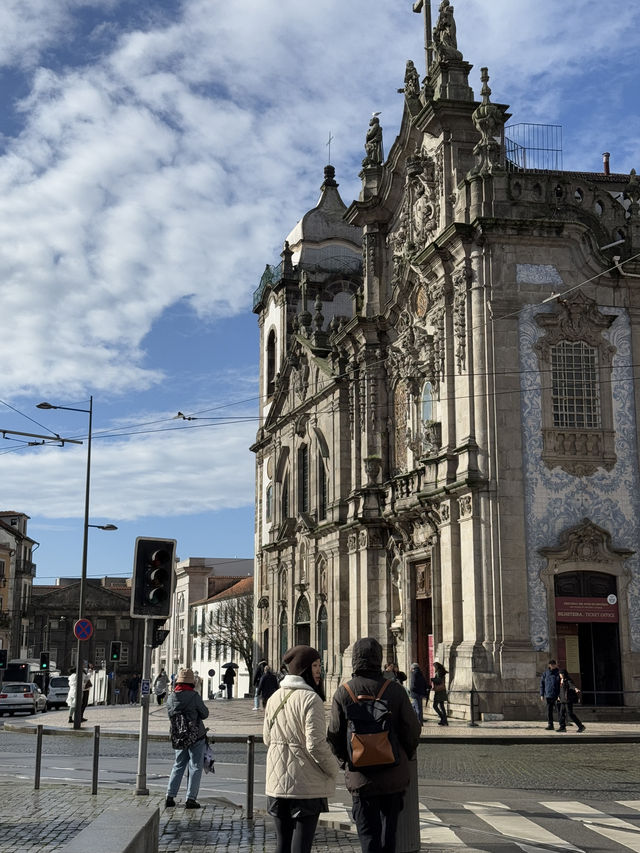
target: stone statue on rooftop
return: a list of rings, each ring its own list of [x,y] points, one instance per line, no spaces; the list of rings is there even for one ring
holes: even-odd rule
[[[379,165],[383,163],[382,131],[377,114],[374,114],[369,123],[365,141],[365,149],[366,155],[362,164],[364,166]]]
[[[451,6],[449,0],[442,0],[439,7],[439,17],[433,32],[433,41],[436,52],[440,60],[455,59],[462,59],[462,54],[457,48],[457,37],[456,26],[454,18],[454,7]]]

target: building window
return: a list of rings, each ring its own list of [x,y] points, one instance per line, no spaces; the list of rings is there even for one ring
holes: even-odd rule
[[[272,519],[273,488],[272,484],[269,484],[266,489],[265,498],[265,520],[270,523]]]
[[[276,362],[276,335],[274,330],[270,330],[267,341],[267,397],[272,397],[275,390]]]
[[[309,453],[307,445],[302,445],[298,451],[298,511],[308,513],[309,509]]]
[[[126,631],[130,630],[130,620],[121,618],[119,621],[120,629],[124,631]]]
[[[310,633],[311,621],[309,603],[305,596],[301,596],[297,602],[295,614],[295,640],[296,644],[310,645],[311,639],[311,631]]]
[[[289,476],[287,472],[282,482],[281,503],[281,521],[283,521],[289,517]]]
[[[94,664],[100,665],[106,658],[105,644],[101,643],[102,644],[96,644],[94,652]]]
[[[317,648],[320,653],[323,664],[326,663],[325,659],[328,648],[328,618],[326,606],[323,603],[318,610],[317,623]]]
[[[433,421],[433,390],[431,382],[425,382],[422,392],[421,403],[421,418],[423,422]]]
[[[282,610],[279,622],[279,645],[280,647],[279,658],[281,661],[288,648],[288,622],[286,610]]]
[[[5,577],[5,560],[0,560],[0,577],[3,578]]]
[[[327,515],[328,491],[327,473],[322,455],[318,455],[318,520],[325,520]]]
[[[591,475],[600,467],[610,471],[616,462],[611,383],[613,359],[616,349],[605,336],[617,315],[602,313],[595,302],[579,291],[569,300],[557,300],[554,312],[537,314],[535,320],[545,333],[534,345],[539,361],[542,410],[543,460],[549,468],[559,467],[568,473],[579,477]]]
[[[582,341],[562,341],[551,349],[552,379],[552,403],[554,428],[600,429],[601,424],[598,377],[597,350]]]
[[[127,643],[123,643],[121,647],[121,655],[120,664],[126,666],[129,662],[129,647]]]
[[[106,619],[102,618],[97,618],[95,622],[95,626],[96,630],[106,630],[107,624]]]

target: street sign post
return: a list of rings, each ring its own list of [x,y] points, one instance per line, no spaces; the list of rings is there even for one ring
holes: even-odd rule
[[[78,640],[89,640],[93,634],[93,627],[91,621],[85,618],[76,620],[73,627],[74,635]]]

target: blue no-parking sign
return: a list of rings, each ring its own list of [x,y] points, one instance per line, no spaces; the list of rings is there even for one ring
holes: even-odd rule
[[[74,635],[79,640],[89,640],[93,633],[93,628],[92,623],[87,619],[83,618],[77,620],[74,624]]]

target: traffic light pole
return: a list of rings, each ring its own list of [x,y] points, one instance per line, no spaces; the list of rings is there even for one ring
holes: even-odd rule
[[[141,695],[141,707],[138,762],[138,770],[136,780],[136,795],[149,795],[149,789],[147,788],[146,769],[149,714],[150,692]],[[151,646],[152,618],[147,617],[144,621],[144,650],[142,679],[150,685],[151,655]]]

